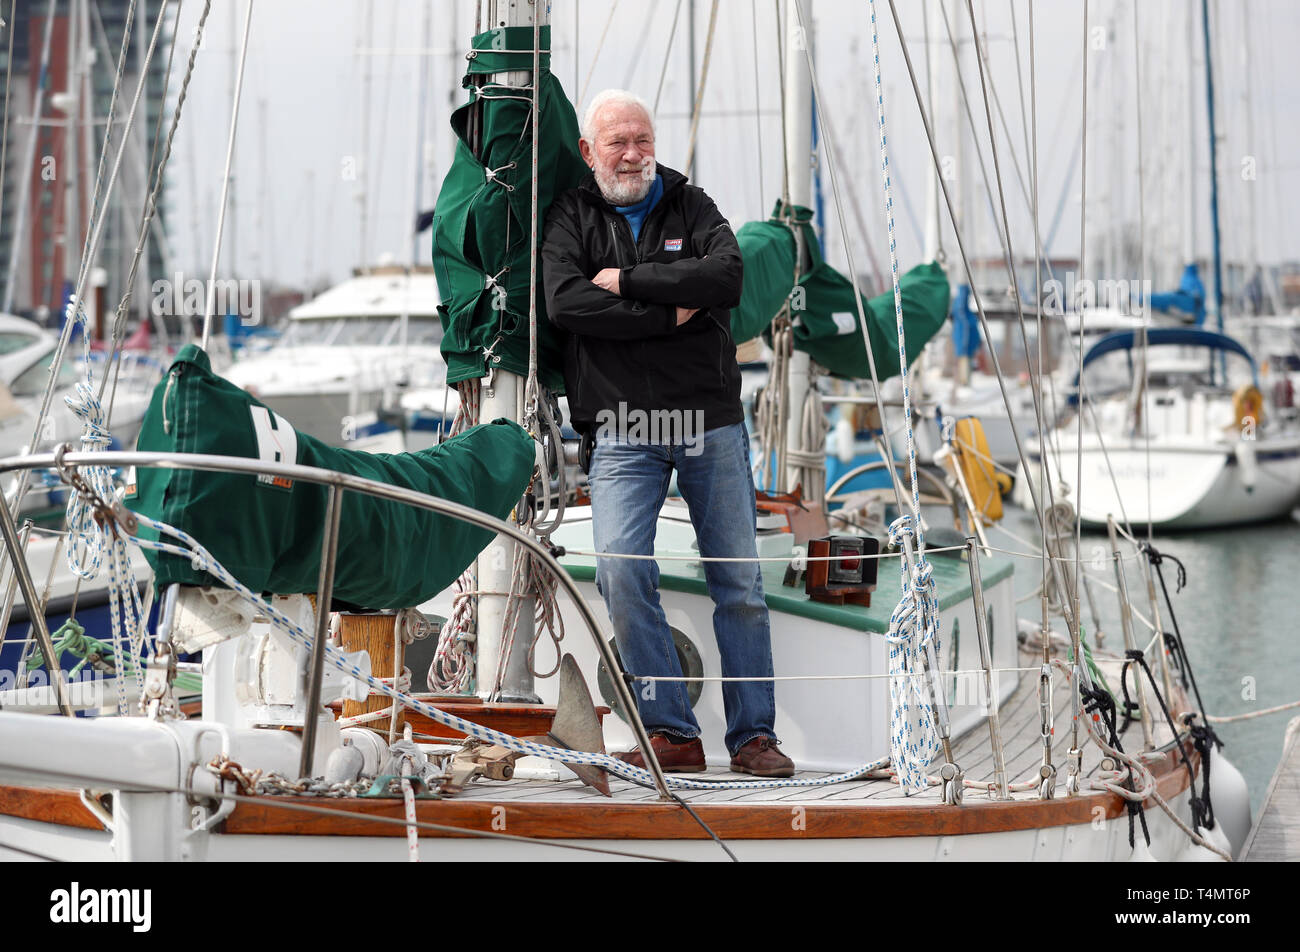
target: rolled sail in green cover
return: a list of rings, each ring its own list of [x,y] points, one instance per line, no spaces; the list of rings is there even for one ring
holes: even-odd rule
[[[793,206],[793,216],[812,264],[800,277],[793,298],[796,245],[793,229],[779,218],[780,203],[769,222],[748,222],[736,232],[744,263],[745,285],[740,305],[732,314],[733,335],[739,343],[764,333],[789,296],[795,318],[794,345],[833,375],[867,380],[871,376],[851,281],[823,260],[811,223],[811,211]],[[951,288],[942,267],[933,262],[915,266],[900,278],[907,355],[909,366],[947,319]],[[862,301],[877,374],[882,381],[900,373],[893,290]]]
[[[332,447],[297,430],[254,398],[212,372],[206,353],[192,344],[182,351],[154,392],[138,440],[138,450],[235,456],[330,469],[418,491],[504,518],[519,501],[529,482],[535,461],[534,442],[522,428],[504,419],[477,426],[428,450],[406,454],[372,454]],[[244,584],[255,591],[287,594],[317,591],[329,487],[270,476],[141,467],[132,508],[192,535]],[[390,609],[416,606],[446,588],[493,538],[492,532],[450,517],[348,490],[343,496],[333,598],[359,608]],[[189,560],[145,550],[160,588],[169,583],[214,585],[213,577],[194,569]]]
[[[481,377],[493,366],[523,375],[528,369],[532,145],[531,90],[478,84],[484,75],[506,70],[532,72],[533,28],[510,26],[475,35],[464,84],[472,99],[453,113],[451,123],[458,140],[453,163],[439,192],[433,222],[433,264],[444,306],[440,308],[444,330],[441,347],[450,383]],[[578,151],[578,119],[557,78],[549,72],[549,52],[540,56],[538,201],[539,231],[554,197],[579,183],[589,172]],[[540,279],[537,298],[540,381],[554,392],[562,392],[563,333],[548,320]],[[550,49],[550,27],[540,28],[541,50]]]

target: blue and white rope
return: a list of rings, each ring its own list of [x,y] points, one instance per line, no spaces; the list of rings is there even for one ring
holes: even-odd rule
[[[920,514],[920,500],[905,335],[890,174],[875,0],[870,1],[874,77],[880,138],[880,160],[888,228],[890,266],[895,308],[897,340],[911,491],[911,515],[903,515],[890,526],[890,540],[900,546],[909,535],[915,541],[915,556],[909,569],[906,559],[902,564],[902,598],[891,616],[889,635],[891,686],[891,755],[905,792],[917,792],[926,786],[924,771],[940,748],[933,708],[924,681],[923,653],[927,644],[933,642],[936,654],[939,648],[939,609],[930,565],[926,559],[923,529]]]
[[[325,660],[341,672],[367,685],[373,693],[388,697],[442,725],[480,740],[525,754],[565,763],[595,766],[641,786],[653,786],[653,778],[649,771],[628,764],[610,755],[571,750],[526,741],[450,714],[365,673],[345,659],[339,650],[327,644]],[[166,524],[137,513],[140,524],[180,541],[183,546],[133,537],[132,541],[139,546],[186,559],[199,570],[205,571],[241,596],[299,644],[310,648],[314,637],[242,584],[190,535]],[[817,778],[797,778],[710,782],[666,776],[667,785],[674,790],[729,790],[827,786],[859,778],[889,764],[889,758],[881,758],[848,771]]]
[[[138,663],[128,664],[128,659],[139,659],[145,647],[148,609],[141,598],[130,563],[130,551],[124,539],[108,527],[95,523],[93,502],[78,491],[69,495],[66,513],[68,536],[66,559],[69,570],[82,581],[97,578],[106,561],[109,569],[109,602],[115,662],[119,714],[127,714],[126,667],[131,667],[139,690],[143,688],[142,666]],[[81,448],[83,452],[103,452],[112,442],[104,409],[96,391],[89,342],[90,336],[87,317],[79,301],[69,300],[65,313],[67,320],[76,322],[82,326],[84,379],[76,384],[73,393],[65,396],[64,402],[82,422]],[[80,468],[81,476],[100,500],[109,501],[115,498],[112,473],[107,466],[87,465]]]
[[[891,615],[887,634],[891,703],[890,749],[892,762],[905,793],[919,792],[927,787],[926,770],[941,747],[925,673],[924,658],[926,647],[932,643],[937,654],[940,648],[939,629],[939,609],[930,562],[918,558],[915,572],[910,574],[906,562],[900,562],[901,599]],[[889,531],[891,544],[901,546],[905,537],[914,534],[911,516],[904,515],[891,524]]]

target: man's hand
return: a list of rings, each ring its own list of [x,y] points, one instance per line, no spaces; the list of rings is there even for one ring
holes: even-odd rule
[[[677,326],[680,326],[689,320],[701,309],[697,308],[689,308],[676,306]]]
[[[591,279],[594,284],[601,288],[617,295],[621,296],[621,270],[616,268],[605,268],[600,271]]]

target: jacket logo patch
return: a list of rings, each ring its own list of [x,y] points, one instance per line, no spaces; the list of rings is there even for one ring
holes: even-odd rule
[[[682,250],[683,240],[682,238],[673,238],[671,239],[666,239],[664,243],[664,251],[668,251],[677,252]]]

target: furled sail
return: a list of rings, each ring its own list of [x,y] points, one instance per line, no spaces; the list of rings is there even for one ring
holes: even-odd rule
[[[532,70],[533,34],[531,27],[505,27],[475,35],[463,85],[470,91],[470,101],[453,112],[451,123],[458,140],[455,157],[439,194],[433,218],[433,262],[443,304],[440,308],[444,330],[441,351],[448,365],[448,383],[483,377],[493,366],[522,375],[528,371],[531,184],[532,167],[531,88],[484,81],[488,74]],[[538,213],[543,222],[554,196],[578,184],[589,172],[578,151],[578,120],[557,78],[549,72],[549,52],[540,53]],[[562,334],[547,318],[540,281],[537,298],[540,380],[553,391],[562,392]],[[550,50],[550,27],[541,27],[541,50]]]
[[[1206,313],[1205,304],[1206,292],[1196,264],[1192,262],[1185,267],[1178,289],[1172,292],[1154,293],[1150,295],[1150,306],[1156,310],[1173,315],[1198,327],[1204,324]]]
[[[835,376],[869,380],[870,368],[862,335],[851,281],[823,260],[807,208],[794,206],[791,217],[811,258],[811,266],[795,281],[796,240],[790,225],[783,220],[779,201],[772,218],[765,222],[747,222],[736,232],[744,263],[744,286],[740,306],[732,312],[733,339],[742,342],[763,334],[788,297],[794,314],[794,345]],[[950,294],[949,284],[943,269],[933,262],[915,266],[900,278],[908,362],[909,366],[947,319]],[[893,290],[873,298],[861,298],[877,372],[881,381],[900,373]]]

